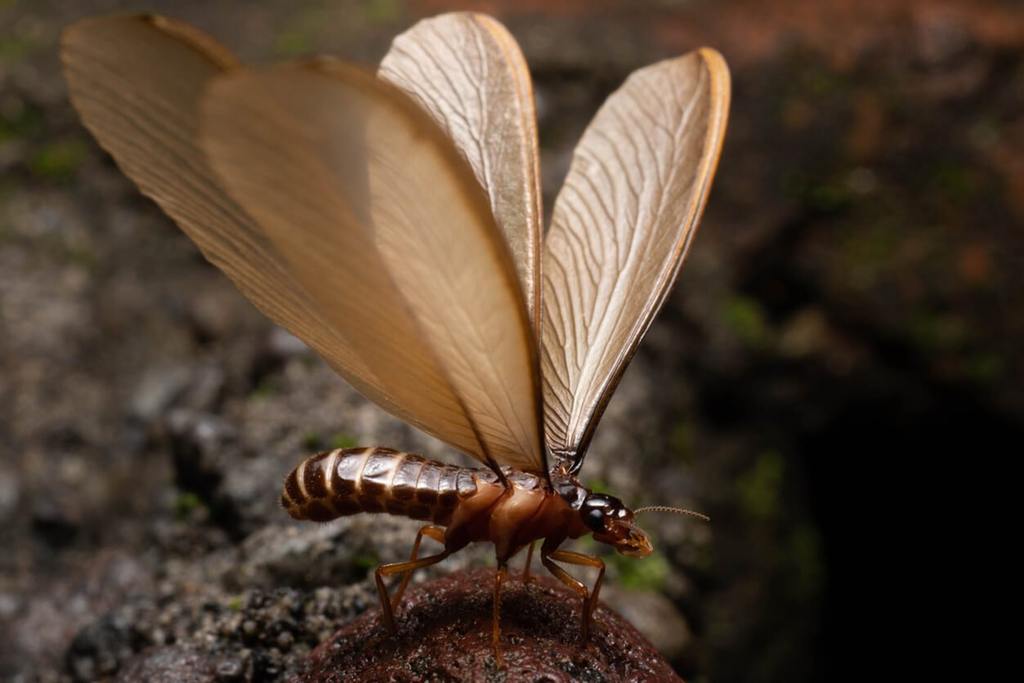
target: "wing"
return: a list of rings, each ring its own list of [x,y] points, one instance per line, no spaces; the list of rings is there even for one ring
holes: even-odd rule
[[[487,16],[465,12],[455,12],[424,20],[395,39],[377,74],[411,95],[450,136],[488,194],[492,212],[510,247],[535,331],[539,329],[540,249],[542,212],[535,112],[529,70],[515,40],[502,25]]]
[[[444,132],[405,93],[373,76],[336,61],[318,61],[222,76],[208,89],[203,108],[202,146],[228,192],[252,215],[333,328],[340,330],[376,378],[369,397],[382,396],[402,409],[401,417],[490,464],[508,464],[530,471],[547,473],[540,438],[540,383],[536,346],[512,260],[491,213],[486,195]]]
[[[455,240],[449,255],[465,257],[440,273],[458,299],[477,270],[492,269],[482,276],[479,297],[496,308],[468,324],[463,333],[481,348],[492,342],[490,332],[474,336],[476,323],[494,327],[509,336],[494,346],[499,350],[482,370],[477,392],[458,393],[480,355],[466,352],[463,363],[445,367],[435,355],[423,327],[436,333],[436,320],[412,320],[413,303],[395,300],[393,281],[381,296],[371,290],[398,258],[383,266],[385,251],[374,235],[348,246],[365,249],[364,259],[344,258],[320,273],[324,283],[309,286],[309,266],[279,248],[280,235],[257,223],[223,188],[199,144],[200,100],[214,79],[238,72],[235,58],[209,38],[189,26],[158,17],[118,17],[81,21],[66,31],[62,39],[62,58],[72,100],[90,131],[146,195],[154,199],[198,245],[206,257],[226,273],[265,314],[303,339],[354,387],[393,414],[490,464],[505,462],[533,471],[545,471],[537,427],[538,386],[536,362],[522,336],[529,333],[518,289],[503,283],[514,282],[509,256],[495,246],[497,230],[485,220],[466,235],[444,235]],[[268,201],[277,206],[291,200],[320,209],[316,201],[301,202],[288,193],[313,194],[317,184],[303,180],[301,185],[277,185]],[[370,345],[361,325],[376,312],[375,332],[385,327],[405,333],[401,340],[383,334]],[[475,186],[451,168],[437,176],[472,198]],[[314,244],[319,235],[298,221],[280,229]],[[488,380],[511,358],[513,386]],[[255,137],[242,146],[263,144],[264,133],[249,126],[244,129]],[[479,204],[466,199],[453,224]],[[294,153],[288,141],[279,139],[274,151]],[[329,301],[322,295],[327,282],[334,287]],[[448,353],[467,351],[464,344],[453,344]],[[354,222],[348,216],[335,227],[348,228]],[[471,312],[446,301],[448,306],[467,316]],[[325,253],[338,246],[337,241],[322,245]],[[326,127],[326,133],[339,127],[340,121]],[[406,204],[396,211],[419,210]],[[438,316],[450,325],[451,315]],[[266,167],[252,172],[270,173]]]
[[[727,66],[719,54],[707,48],[636,71],[604,104],[584,134],[576,150],[565,185],[556,199],[551,227],[545,241],[541,364],[544,387],[544,427],[548,450],[572,472],[578,471],[597,422],[628,363],[672,286],[695,233],[717,163],[726,125],[730,88]]]
[[[199,247],[206,258],[227,274],[245,296],[268,316],[300,337],[358,389],[365,392],[377,379],[320,314],[253,220],[218,185],[198,145],[199,98],[211,79],[238,68],[236,57],[209,37],[190,26],[158,16],[125,16],[82,20],[62,34],[61,57],[71,100],[87,128],[127,175],[177,223]],[[385,404],[393,413],[397,406]]]

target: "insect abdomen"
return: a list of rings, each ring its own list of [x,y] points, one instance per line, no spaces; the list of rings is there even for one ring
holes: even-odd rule
[[[477,493],[477,471],[427,460],[421,456],[385,448],[356,448],[330,451],[311,456],[297,466],[287,477],[281,501],[290,516],[300,520],[326,521],[362,512],[379,512],[399,515],[447,526],[460,500]]]

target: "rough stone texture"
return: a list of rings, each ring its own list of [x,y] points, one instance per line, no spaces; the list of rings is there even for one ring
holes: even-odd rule
[[[879,659],[829,648],[862,648],[906,597],[866,610],[858,597],[871,578],[905,592],[921,585],[920,576],[897,577],[901,556],[930,533],[959,541],[980,538],[972,515],[933,516],[970,489],[965,474],[1003,472],[1006,448],[1024,438],[1024,131],[1024,6],[1016,0],[730,0],[470,0],[459,5],[495,13],[522,44],[536,85],[545,204],[550,208],[581,132],[603,100],[633,69],[705,44],[719,48],[732,66],[734,89],[728,138],[705,218],[680,279],[617,391],[597,431],[582,477],[633,504],[678,504],[711,514],[712,525],[656,514],[642,519],[656,538],[656,555],[641,562],[609,554],[606,599],[652,641],[687,680],[832,680]],[[284,474],[308,453],[336,445],[385,445],[455,461],[451,450],[384,415],[353,392],[301,345],[261,317],[95,146],[68,105],[55,52],[59,30],[77,16],[141,9],[138,0],[0,1],[0,630],[0,681],[45,683],[188,673],[246,681],[279,681],[294,676],[312,649],[377,602],[368,573],[377,562],[407,558],[416,525],[377,515],[320,527],[289,522],[276,503]],[[260,64],[321,51],[373,64],[414,20],[452,7],[442,0],[265,0],[148,0],[144,7],[194,23]],[[464,550],[416,580],[478,566],[489,547]],[[894,511],[924,490],[949,496],[905,516]],[[853,628],[848,612],[866,611],[867,629]],[[884,553],[884,534],[900,539]]]
[[[144,681],[148,683],[213,683],[240,680],[246,669],[244,664],[239,664],[234,660],[221,658],[193,648],[177,646],[157,648],[130,662],[122,669],[117,678],[118,683],[135,683]]]
[[[503,585],[501,619],[504,668],[497,668],[491,639],[494,569],[480,569],[435,580],[410,592],[401,606],[398,635],[392,637],[382,624],[379,609],[371,610],[345,626],[311,653],[306,670],[294,678],[292,683],[346,683],[352,681],[467,681],[556,683],[574,681],[681,681],[654,647],[626,620],[602,605],[595,612],[591,635],[585,645],[580,642],[580,598],[550,577],[536,577],[527,585],[517,576]]]

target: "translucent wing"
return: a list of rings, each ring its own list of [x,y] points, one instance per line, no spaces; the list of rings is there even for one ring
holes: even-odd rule
[[[371,399],[381,396],[401,408],[401,417],[486,462],[505,464],[536,472],[546,472],[540,440],[540,389],[536,347],[511,256],[491,213],[485,194],[445,133],[404,92],[340,61],[322,61],[237,73],[217,79],[207,92],[203,108],[203,148],[226,188],[253,216],[332,327],[338,329],[372,372]]]
[[[206,35],[185,24],[157,16],[124,16],[82,20],[63,32],[61,54],[71,99],[88,129],[146,195],[153,199],[199,246],[205,257],[226,273],[241,291],[269,317],[299,336],[364,393],[377,379],[317,310],[252,219],[220,188],[198,145],[199,98],[211,79],[239,67],[233,55]],[[395,412],[395,405],[385,402],[385,407]]]
[[[545,240],[543,293],[542,354],[545,434],[549,451],[573,471],[579,468],[595,427],[624,370],[672,286],[693,237],[706,200],[724,136],[729,98],[729,75],[723,59],[714,50],[704,49],[636,71],[603,105],[577,147],[565,185],[556,199],[551,228]]]
[[[361,392],[397,416],[487,462],[505,462],[535,471],[545,471],[539,440],[537,372],[529,344],[520,340],[529,333],[518,288],[502,285],[494,292],[495,280],[514,283],[511,266],[493,224],[484,221],[464,235],[444,234],[455,242],[447,255],[462,258],[440,273],[457,301],[478,270],[487,270],[480,279],[479,299],[496,307],[463,328],[465,337],[445,351],[462,354],[463,363],[443,367],[429,344],[436,343],[438,321],[414,319],[412,302],[396,301],[389,272],[401,240],[390,242],[392,262],[385,264],[382,234],[348,245],[364,249],[363,258],[342,258],[320,273],[325,282],[309,286],[309,268],[278,249],[279,235],[266,231],[224,191],[198,143],[200,99],[214,79],[238,68],[233,56],[207,36],[188,26],[159,17],[117,17],[80,21],[64,33],[61,54],[72,100],[91,132],[141,190],[156,201],[200,247],[206,257],[230,276],[242,292],[270,317],[302,338]],[[476,334],[475,323],[498,330],[504,336],[490,365],[467,368],[481,356],[466,346],[483,348],[492,342],[492,332]],[[413,187],[404,204],[393,206],[396,212],[408,211],[425,234],[436,235],[429,221],[438,217],[420,212]],[[453,193],[445,183],[458,182],[467,197],[481,190],[450,169],[437,175],[444,198]],[[376,332],[394,315],[390,330],[402,335],[373,338],[356,324],[377,312]],[[282,228],[296,240],[315,244],[318,235],[298,220]],[[365,202],[341,209],[337,229],[366,226],[341,213],[367,209]],[[303,179],[301,184],[273,189],[303,194],[317,192],[317,183]],[[246,145],[260,145],[271,135],[249,125]],[[510,387],[492,378],[508,368],[514,381]],[[372,285],[383,279],[390,290],[378,300]],[[457,393],[476,371],[476,392]],[[449,307],[465,315],[480,313],[448,302]],[[326,140],[343,123],[339,121],[322,131]],[[319,211],[324,202],[293,200]],[[286,139],[274,150],[294,153]],[[452,219],[458,226],[469,210],[462,209]],[[287,200],[275,195],[266,199],[276,206]],[[326,254],[339,245],[330,241],[322,246]],[[443,149],[433,130],[425,136]],[[323,296],[326,282],[334,287],[330,298]],[[441,314],[438,319],[450,325],[452,316]],[[262,166],[252,173],[274,173]]]
[[[378,74],[411,95],[450,136],[487,193],[492,210],[511,250],[535,331],[539,329],[541,203],[536,122],[531,81],[526,63],[513,37],[497,21],[480,14],[456,12],[424,20],[394,40],[392,47],[382,62]]]

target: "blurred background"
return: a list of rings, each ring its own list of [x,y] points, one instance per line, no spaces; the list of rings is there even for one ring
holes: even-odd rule
[[[710,526],[675,517],[647,516],[659,552],[645,561],[610,557],[606,601],[640,627],[688,681],[832,680],[873,655],[892,612],[872,609],[874,585],[895,585],[905,603],[917,579],[903,561],[939,532],[954,553],[968,526],[947,510],[938,524],[896,505],[929,488],[954,510],[968,486],[940,487],[937,472],[961,476],[990,452],[1019,452],[1024,430],[1024,239],[1024,7],[1008,0],[653,0],[608,3],[600,0],[159,2],[1,0],[0,13],[0,680],[130,680],[140,661],[200,680],[281,680],[295,671],[310,648],[375,602],[368,571],[406,555],[416,524],[368,515],[325,526],[292,524],[277,506],[281,478],[306,454],[325,447],[380,444],[452,459],[445,448],[369,406],[291,336],[273,328],[119,172],[80,126],[66,99],[55,50],[60,29],[79,16],[127,10],[165,13],[194,23],[251,61],[264,62],[324,51],[374,65],[397,34],[422,17],[453,9],[485,10],[503,20],[521,44],[535,80],[546,206],[550,208],[582,130],[604,98],[638,67],[706,44],[719,48],[733,69],[732,118],[719,171],[701,231],[682,276],[607,411],[582,477],[634,504],[679,504],[711,514]],[[437,571],[490,561],[487,551],[470,551]]]

